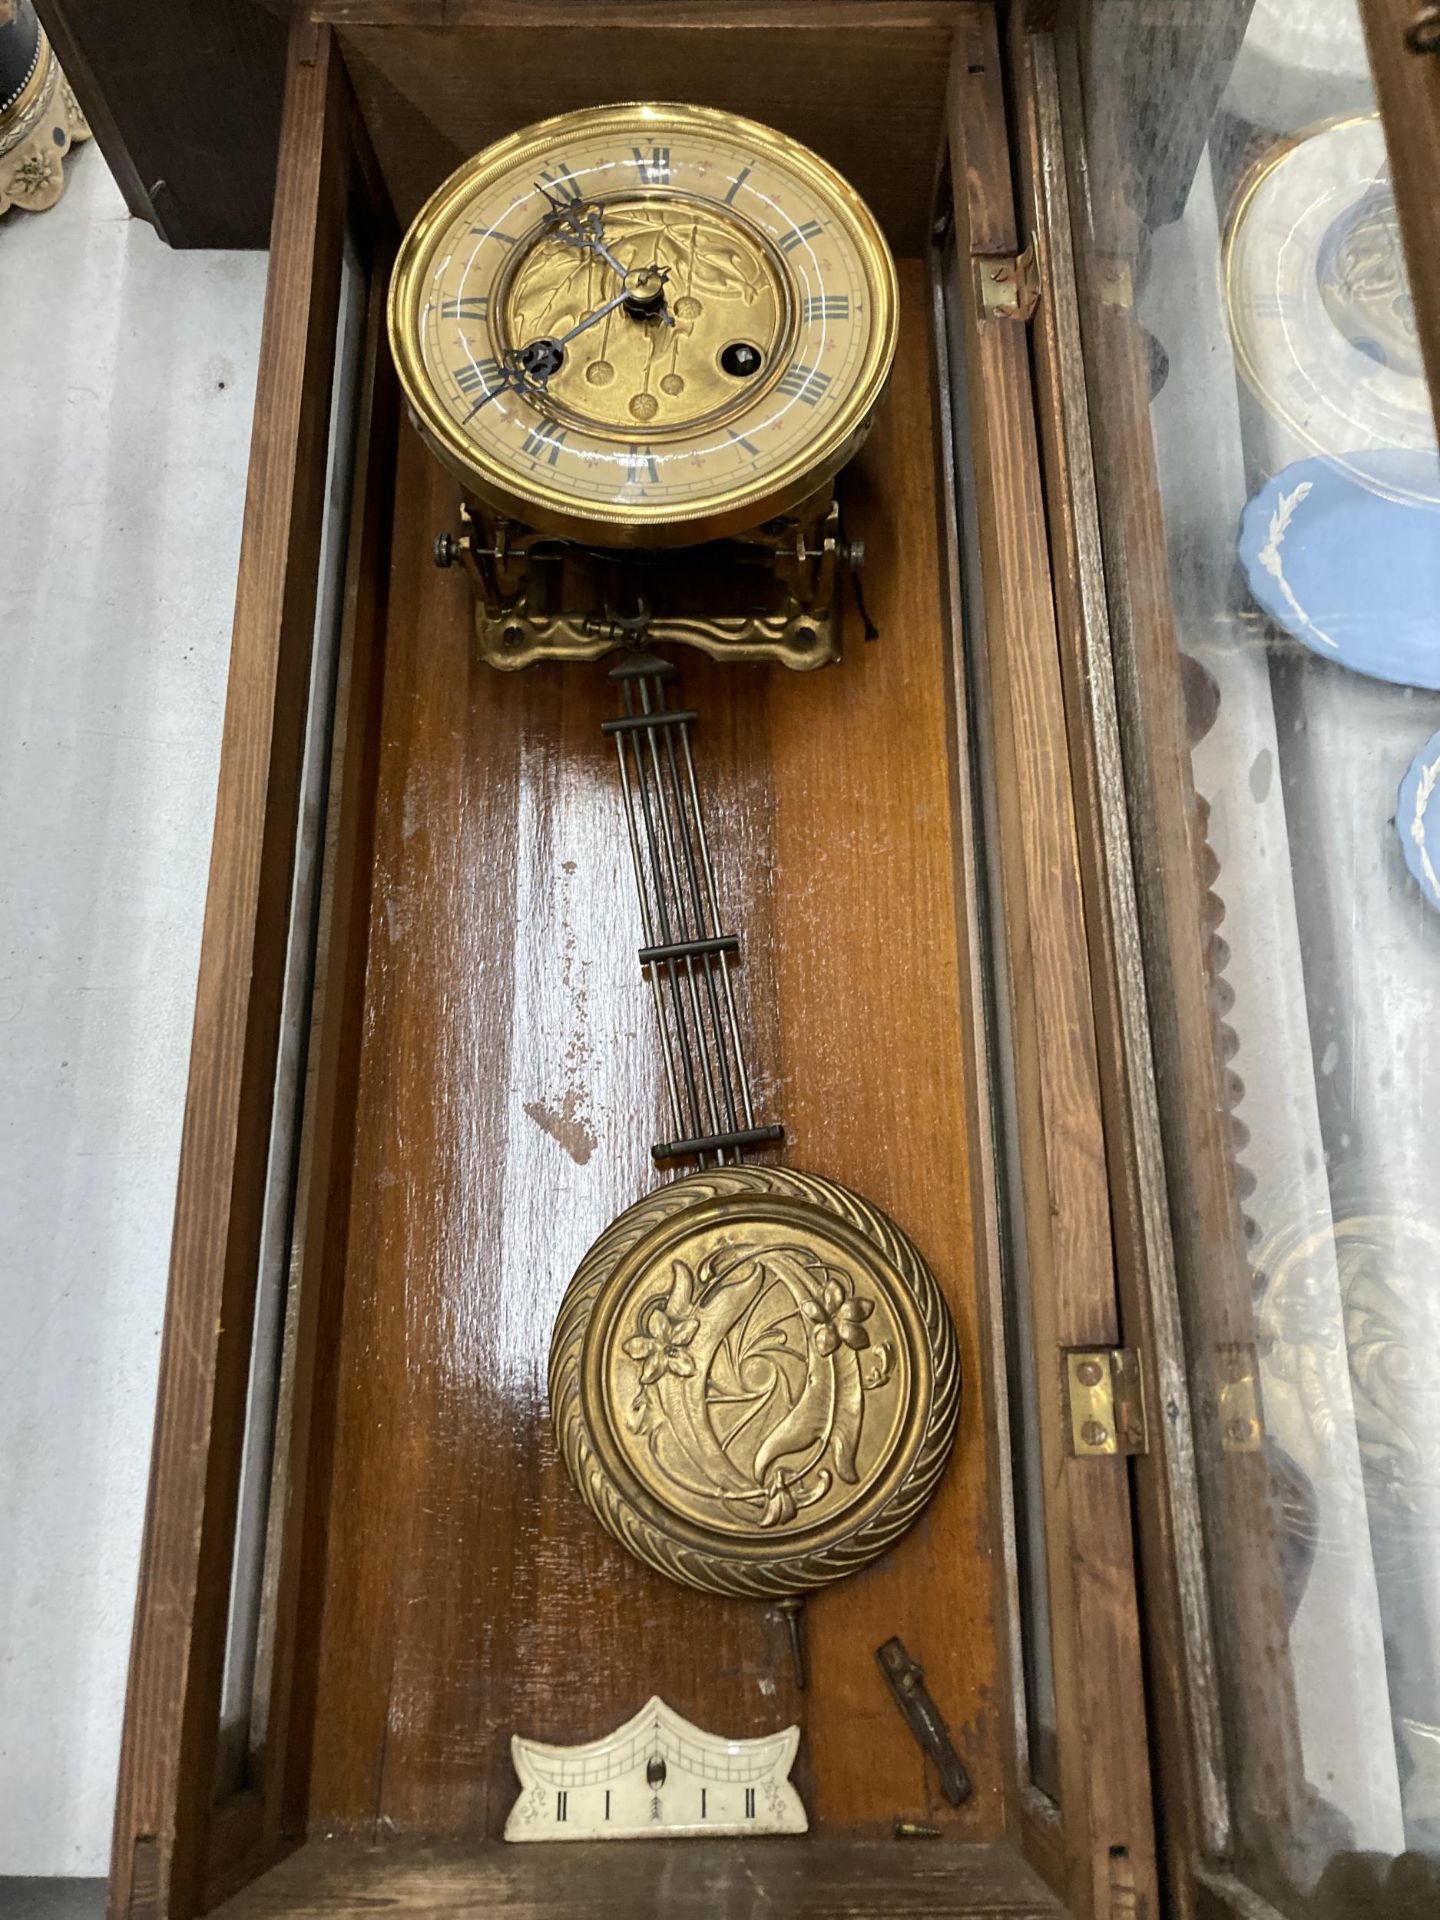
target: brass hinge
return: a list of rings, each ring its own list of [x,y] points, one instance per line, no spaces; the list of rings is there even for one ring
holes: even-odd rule
[[[1222,1450],[1229,1453],[1261,1451],[1264,1430],[1260,1402],[1256,1352],[1252,1343],[1220,1343],[1217,1349],[1217,1407]]]
[[[977,256],[973,262],[980,318],[1002,318],[1026,322],[1033,316],[1040,295],[1033,241],[1017,256]]]
[[[1069,1349],[1064,1354],[1071,1453],[1079,1457],[1140,1454],[1148,1450],[1143,1394],[1138,1358],[1133,1349]]]
[[[1089,271],[1092,290],[1102,306],[1123,311],[1132,311],[1135,304],[1133,278],[1130,262],[1121,256],[1107,256],[1101,255],[1091,263]]]

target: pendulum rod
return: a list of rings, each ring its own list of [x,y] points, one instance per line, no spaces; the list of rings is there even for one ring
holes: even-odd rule
[[[639,956],[650,982],[658,1021],[674,1137],[653,1147],[656,1162],[693,1158],[703,1165],[738,1161],[746,1150],[784,1138],[784,1127],[756,1125],[751,1083],[744,1056],[730,961],[739,951],[739,938],[721,931],[716,881],[689,736],[695,713],[666,705],[665,684],[676,668],[654,655],[634,654],[610,673],[623,690],[625,714],[601,725],[615,740],[645,946]]]
[[[660,932],[666,943],[675,940],[688,987],[689,1007],[705,1089],[709,1139],[719,1138],[721,1131],[716,1096],[716,1077],[705,1041],[705,1030],[695,966],[697,956],[692,945],[702,929],[692,925],[694,896],[687,902],[676,851],[677,825],[664,785],[656,733],[674,731],[671,725],[641,728],[631,734],[633,749],[642,772],[638,785],[647,826],[647,841],[655,871],[655,895],[660,911]],[[658,815],[661,830],[657,846],[651,803],[651,790],[645,779],[645,758],[654,781],[654,815]],[[632,692],[635,681],[624,682],[627,713],[634,715]],[[641,680],[642,711],[651,712],[647,684]],[[711,955],[698,955],[709,978]],[[668,894],[671,910],[665,908]],[[673,972],[675,960],[668,963]]]
[[[643,955],[651,956],[648,968],[667,1067],[667,1079],[672,1098],[672,1122],[680,1136],[703,1137],[706,1132],[699,1101],[695,1064],[696,1044],[686,1020],[678,970],[680,961],[692,958],[685,943],[674,941],[655,820],[657,801],[650,784],[645,755],[633,723],[633,702],[626,687],[627,721],[604,723],[615,739],[626,806],[633,865],[646,943]],[[686,1098],[683,1115],[671,1063],[678,1054]],[[662,977],[670,989],[668,1004],[659,987]]]
[[[675,735],[678,730],[686,737],[688,749],[688,728],[666,727],[662,729],[670,779],[670,791],[674,795],[687,884],[687,897],[693,922],[692,937],[705,939],[706,914],[697,874],[695,853],[677,763]],[[737,1110],[715,979],[716,964],[725,970],[728,986],[728,953],[722,948],[716,955],[705,951],[702,955],[711,1031],[717,1055],[717,1072],[730,1134],[738,1130]],[[703,819],[697,810],[696,833],[703,857],[709,859]],[[651,693],[646,679],[638,681],[642,711],[651,712]],[[653,729],[647,736],[658,782],[660,781],[655,733]],[[719,924],[711,895],[711,918]],[[738,1035],[732,1024],[732,1042],[738,1046]],[[739,1069],[742,1083],[746,1080],[742,1062]],[[718,1132],[718,1115],[711,1120]],[[673,877],[673,844],[671,854]]]

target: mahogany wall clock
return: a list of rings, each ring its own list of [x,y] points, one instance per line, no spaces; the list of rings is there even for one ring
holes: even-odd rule
[[[613,675],[625,709],[611,721],[640,905],[640,954],[660,1025],[673,1135],[653,1148],[656,1164],[695,1168],[638,1200],[598,1238],[576,1272],[555,1324],[549,1379],[558,1440],[579,1491],[599,1520],[634,1554],[679,1581],[725,1593],[794,1596],[844,1575],[886,1549],[934,1490],[953,1441],[960,1394],[952,1322],[924,1258],[902,1230],[855,1192],[774,1161],[784,1129],[757,1116],[732,978],[740,938],[724,926],[686,708],[673,699],[675,666],[653,649],[680,640],[723,657],[813,667],[839,656],[834,588],[852,554],[840,534],[834,479],[868,431],[896,350],[897,275],[882,233],[860,197],[823,160],[783,134],[727,113],[679,105],[625,104],[574,112],[518,132],[470,160],[432,195],[402,243],[388,308],[393,351],[416,428],[466,490],[462,534],[441,539],[439,560],[463,559],[475,594],[481,655],[500,667],[621,650]]]

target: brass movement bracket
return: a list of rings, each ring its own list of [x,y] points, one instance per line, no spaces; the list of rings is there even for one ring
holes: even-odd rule
[[[471,498],[460,506],[461,533],[440,535],[435,544],[436,565],[462,564],[475,601],[475,629],[480,659],[501,670],[517,670],[543,660],[590,660],[625,645],[689,644],[719,660],[776,662],[794,670],[807,670],[839,661],[840,623],[835,601],[845,566],[858,567],[863,556],[858,544],[842,541],[834,489],[827,488],[792,513],[732,539],[686,548],[621,552],[583,547],[511,521]]]

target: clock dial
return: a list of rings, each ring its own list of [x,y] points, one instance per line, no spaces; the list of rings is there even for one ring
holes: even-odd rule
[[[407,235],[392,288],[390,322],[396,357],[417,425],[443,460],[483,497],[531,525],[611,544],[695,541],[753,526],[813,493],[854,451],[868,425],[894,353],[896,294],[893,263],[873,217],[845,182],[805,147],[731,114],[680,106],[630,105],[572,113],[517,134],[478,156],[440,188]]]

